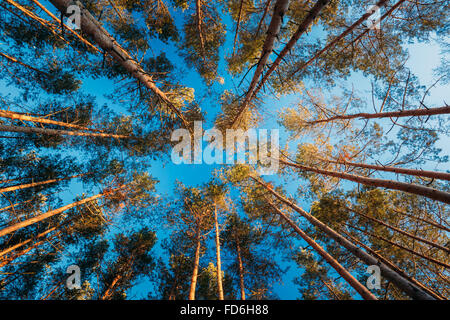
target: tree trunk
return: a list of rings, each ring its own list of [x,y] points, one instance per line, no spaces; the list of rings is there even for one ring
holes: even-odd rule
[[[266,189],[279,200],[284,203],[304,217],[312,224],[330,237],[368,265],[377,265],[379,266],[383,276],[391,281],[395,284],[409,296],[415,299],[424,299],[429,300],[434,298],[428,294],[414,284],[404,278],[380,261],[359,248],[336,231],[305,211],[289,200],[285,198],[264,183],[258,178],[253,176],[249,176],[255,181]]]
[[[445,107],[431,108],[427,108],[406,110],[387,112],[371,113],[367,113],[347,114],[334,116],[326,119],[317,120],[313,121],[306,121],[305,123],[309,125],[313,125],[330,122],[337,120],[346,120],[359,118],[362,119],[368,119],[391,118],[407,117],[422,116],[426,116],[446,114],[450,114],[450,106],[443,106]]]
[[[393,173],[411,175],[421,177],[425,177],[434,179],[438,179],[450,181],[450,173],[421,170],[412,169],[395,167],[387,166],[380,166],[368,164],[360,163],[356,163],[339,160],[326,159],[319,157],[314,157],[322,161],[325,161],[330,163],[339,164],[347,166],[357,167],[376,170],[378,171],[393,172]]]
[[[361,18],[354,23],[338,36],[336,37],[322,49],[317,52],[312,58],[305,63],[299,65],[295,70],[291,72],[288,78],[292,78],[295,74],[302,70],[309,65],[315,60],[322,54],[337,43],[354,30],[361,24],[374,14],[376,12],[374,11],[370,12],[367,12],[361,16]],[[379,0],[374,6],[380,7],[384,6],[389,0]]]
[[[239,240],[237,236],[235,238],[236,243],[237,255],[239,271],[240,289],[241,296],[241,300],[246,300],[245,290],[244,275],[244,271],[241,253],[241,250]]]
[[[63,25],[66,29],[67,30],[73,34],[82,42],[87,46],[89,47],[98,53],[101,53],[101,51],[91,43],[79,34],[74,30],[63,24]],[[36,5],[50,16],[55,22],[59,23],[61,22],[59,18],[58,18],[37,0],[32,0]]]
[[[194,261],[194,266],[192,275],[191,280],[189,295],[189,300],[195,300],[195,295],[197,279],[198,275],[199,263],[200,255],[201,243],[200,226],[197,226],[197,231],[196,242],[197,240],[196,247]]]
[[[450,253],[450,249],[443,246],[435,243],[432,241],[414,235],[400,229],[396,227],[390,225],[378,219],[369,216],[351,208],[345,206],[345,208],[367,219],[382,225],[388,228],[406,236],[410,238],[427,244],[441,250],[445,252]]]
[[[37,123],[41,123],[61,126],[64,127],[82,130],[91,131],[101,131],[99,130],[85,127],[74,124],[42,118],[34,117],[18,113],[5,110],[0,110],[0,117],[7,118],[15,120],[27,121],[31,121]]]
[[[290,52],[299,39],[308,29],[313,23],[316,18],[320,12],[330,1],[328,0],[318,0],[314,6],[308,12],[308,14],[301,23],[296,31],[289,41],[278,55],[274,62],[271,64],[269,69],[267,70],[258,86],[254,92],[252,96],[255,97],[260,90],[271,74],[278,66],[282,61],[285,56]]]
[[[409,217],[426,223],[443,230],[447,232],[450,232],[450,228],[448,228],[434,221],[414,216],[414,215],[398,210],[394,209],[395,212]]]
[[[389,180],[370,178],[351,174],[319,169],[290,162],[280,159],[279,161],[285,165],[298,168],[302,170],[308,171],[324,175],[343,179],[359,183],[365,185],[403,191],[409,193],[420,195],[431,199],[450,204],[450,193],[441,191],[436,189],[416,184],[412,184]]]
[[[199,34],[200,45],[203,57],[204,59],[205,57],[205,48],[204,39],[202,31],[202,14],[201,9],[202,3],[201,5],[201,0],[196,0],[196,20],[197,30]]]
[[[238,17],[235,33],[233,45],[233,49],[232,53],[234,56],[235,52],[236,42],[237,41],[238,33],[240,25],[242,11],[243,5],[244,0],[240,0],[240,3]]]
[[[112,290],[113,290],[118,281],[122,278],[122,274],[120,273],[118,273],[110,285],[104,293],[100,299],[101,300],[105,300],[109,299],[113,292]]]
[[[116,41],[84,7],[79,1],[75,1],[75,4],[79,6],[81,13],[81,28],[83,32],[88,35],[106,52],[107,52],[123,67],[134,77],[147,88],[153,92],[157,96],[166,103],[168,107],[172,110],[182,122],[186,129],[192,130],[187,120],[181,112],[169,99],[165,93],[158,88],[150,75],[142,69],[138,62],[133,59],[131,55],[116,42]],[[73,4],[73,0],[49,0],[60,12],[67,12],[67,7]]]
[[[55,135],[83,136],[84,137],[106,138],[127,139],[138,139],[135,137],[129,136],[104,133],[96,133],[75,131],[59,130],[44,128],[31,127],[27,127],[7,125],[0,125],[0,131],[9,132],[14,132],[31,134],[34,133],[38,134]]]
[[[241,117],[246,110],[250,102],[254,92],[256,86],[269,58],[272,53],[276,37],[278,36],[282,23],[283,16],[284,16],[289,6],[289,0],[277,0],[274,8],[274,12],[267,32],[267,36],[261,52],[261,56],[249,87],[243,102],[239,110],[230,127],[236,127]]]
[[[57,227],[53,227],[43,232],[32,238],[25,240],[2,251],[0,251],[0,257],[1,257],[6,254],[23,246],[31,242],[35,239],[42,237],[57,229]]]
[[[6,192],[15,191],[24,189],[38,186],[57,182],[67,180],[84,176],[89,174],[91,173],[83,173],[85,174],[81,174],[67,177],[63,178],[52,179],[44,181],[36,182],[25,184],[18,185],[2,188],[0,188],[0,194]]]
[[[31,218],[0,230],[0,237],[4,236],[15,231],[33,224],[39,222],[73,208],[83,204],[100,198],[106,195],[103,192],[88,198],[84,199],[78,201],[56,209],[52,210],[40,215]],[[116,191],[125,187],[123,186],[113,190]]]
[[[407,274],[391,261],[386,258],[375,251],[345,231],[341,231],[350,238],[354,243],[359,245],[367,251],[385,264],[398,273],[402,276],[415,284],[420,287],[429,294],[435,298],[441,300],[445,300],[441,296],[429,288],[424,285],[416,279],[412,277]]]
[[[35,243],[29,247],[24,249],[20,251],[15,253],[9,257],[5,258],[2,258],[0,261],[0,268],[2,268],[7,265],[11,262],[27,253],[36,248],[40,246],[52,238],[53,238],[57,235],[55,234],[50,237],[39,241]]]
[[[302,230],[285,214],[269,200],[266,199],[270,206],[275,210],[277,214],[285,220],[295,231],[302,238],[332,267],[333,267],[340,276],[366,300],[377,300],[377,298],[363,285],[355,278],[335,259],[327,252],[316,242],[311,238]]]
[[[218,290],[219,300],[224,300],[224,295],[222,281],[221,261],[220,252],[220,241],[219,232],[220,234],[219,227],[217,211],[217,207],[215,203],[214,205],[214,210],[215,230],[216,254],[217,262],[217,280]]]
[[[426,256],[420,253],[406,247],[397,243],[380,236],[366,231],[352,225],[346,224],[349,227],[357,230],[361,232],[366,235],[370,236],[383,241],[399,248],[419,257],[436,264],[450,269],[450,265],[442,261],[440,261],[431,257]]]

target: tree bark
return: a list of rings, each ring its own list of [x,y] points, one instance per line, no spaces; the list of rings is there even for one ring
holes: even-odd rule
[[[221,262],[220,251],[220,241],[219,232],[220,234],[219,227],[217,209],[217,207],[215,203],[214,205],[214,209],[215,231],[216,252],[217,266],[217,278],[218,290],[219,300],[224,300],[224,296],[222,280]]]
[[[410,238],[427,244],[441,250],[445,252],[450,253],[450,249],[443,246],[435,243],[432,241],[414,235],[400,229],[396,227],[390,225],[378,219],[369,216],[363,213],[349,207],[345,206],[345,208],[367,219],[382,225],[388,228],[406,236]]]
[[[420,185],[406,183],[390,180],[378,179],[365,177],[351,174],[319,169],[290,162],[280,159],[279,161],[285,165],[298,168],[302,170],[324,175],[343,179],[359,183],[365,185],[403,191],[409,193],[420,195],[431,199],[450,204],[450,193],[442,191],[432,188]]]
[[[355,278],[351,275],[349,271],[346,269],[335,259],[327,252],[316,242],[311,238],[302,230],[285,214],[269,200],[266,199],[269,204],[281,218],[285,220],[295,231],[302,238],[328,263],[332,267],[333,267],[340,276],[366,300],[378,300],[370,291]]]
[[[304,19],[294,34],[289,41],[278,55],[274,62],[271,65],[264,75],[258,86],[252,95],[252,97],[255,97],[269,77],[282,61],[285,56],[289,53],[300,38],[308,29],[313,23],[316,18],[320,12],[330,1],[328,0],[318,0],[314,6],[308,11],[308,15]]]
[[[5,125],[0,125],[0,131],[9,132],[14,132],[31,134],[34,133],[38,134],[55,135],[83,136],[84,137],[106,138],[127,139],[138,139],[131,136],[101,133],[84,132],[76,131],[59,130],[43,128],[32,127],[28,127]]]
[[[352,225],[346,224],[349,227],[359,231],[363,233],[364,234],[383,241],[399,248],[419,257],[436,264],[450,269],[450,265],[442,261],[440,261],[431,257],[426,256],[418,252],[408,248],[395,242],[394,242],[383,237],[369,232],[357,227]]]
[[[388,112],[370,113],[364,113],[350,114],[338,115],[325,119],[304,122],[309,125],[313,125],[330,122],[337,120],[346,120],[359,118],[362,119],[368,119],[391,118],[409,117],[418,116],[426,116],[446,114],[450,114],[450,106],[443,106],[445,107],[432,108],[428,108],[405,110]]]
[[[295,70],[290,73],[289,78],[292,78],[294,75],[308,66],[322,54],[341,40],[350,33],[371,16],[372,16],[374,12],[367,12],[362,15],[360,19],[359,19],[338,36],[334,38],[334,39],[323,48],[317,52],[314,56],[305,63],[299,65]],[[379,0],[374,6],[380,7],[384,6],[389,0]]]
[[[244,271],[241,253],[240,243],[239,242],[239,238],[236,236],[235,235],[236,246],[238,263],[239,273],[240,286],[241,300],[246,300],[245,288],[244,275]]]
[[[441,296],[429,288],[424,285],[416,279],[412,277],[407,274],[391,261],[386,258],[375,251],[345,231],[341,231],[351,239],[354,243],[359,245],[367,251],[402,276],[415,284],[420,287],[429,294],[435,298],[439,300],[445,300]]]
[[[6,110],[0,110],[0,117],[12,119],[14,120],[29,121],[37,123],[41,123],[61,126],[64,127],[82,130],[91,131],[99,131],[101,130],[84,127],[74,124],[58,121],[42,118],[34,117]]]
[[[116,41],[84,7],[79,1],[75,1],[74,3],[79,6],[81,14],[81,27],[82,31],[94,39],[95,42],[106,52],[107,52],[123,67],[134,77],[163,101],[167,104],[167,105],[182,122],[186,129],[192,130],[187,120],[181,112],[169,99],[165,93],[158,88],[150,75],[146,72],[142,68],[137,61],[133,59],[129,53],[119,45]],[[49,0],[60,12],[66,12],[69,5],[73,4],[73,0]]]
[[[194,261],[194,266],[192,275],[191,280],[189,295],[189,300],[195,300],[195,294],[197,281],[199,265],[201,243],[200,226],[197,226],[197,231],[196,242],[197,240],[196,247]]]
[[[246,110],[250,102],[254,92],[256,86],[267,62],[273,50],[275,40],[279,33],[282,24],[282,20],[289,6],[289,0],[277,0],[275,4],[274,11],[271,22],[268,28],[267,36],[262,49],[261,56],[249,87],[243,102],[238,112],[231,125],[232,128],[237,125],[241,117]]]
[[[32,238],[25,240],[2,251],[0,251],[0,257],[4,256],[4,255],[25,245],[31,242],[35,239],[40,238],[48,234],[57,229],[57,227],[53,227],[43,232]]]
[[[57,209],[51,210],[45,213],[31,218],[0,230],[0,237],[4,236],[15,231],[46,219],[83,204],[100,198],[106,195],[103,192],[98,194],[78,201],[59,208]],[[116,191],[125,187],[125,185],[114,190]]]
[[[409,296],[415,299],[420,299],[433,300],[434,298],[412,283],[408,280],[404,278],[383,263],[366,252],[362,250],[355,245],[333,229],[329,227],[325,224],[296,205],[296,204],[285,198],[261,181],[261,179],[253,176],[249,177],[266,189],[279,200],[284,203],[304,217],[312,224],[330,237],[368,265],[378,265],[384,277],[392,282]]]
[[[325,161],[330,163],[339,164],[347,166],[357,167],[375,170],[380,171],[391,172],[399,174],[414,175],[412,176],[425,177],[434,179],[438,179],[450,181],[450,173],[442,172],[429,171],[395,167],[389,166],[382,166],[360,163],[356,163],[338,160],[327,159],[318,157],[314,157],[322,161]]]
[[[84,176],[89,174],[91,173],[82,173],[84,174],[75,175],[63,178],[52,179],[44,181],[36,182],[25,184],[17,185],[8,187],[0,188],[0,194],[6,192],[8,192],[20,190],[33,187],[44,185],[61,181],[67,180]]]

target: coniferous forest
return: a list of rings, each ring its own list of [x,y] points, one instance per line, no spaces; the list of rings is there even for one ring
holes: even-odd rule
[[[450,37],[450,1],[444,0],[0,0],[0,300],[447,300],[450,296],[450,138]]]

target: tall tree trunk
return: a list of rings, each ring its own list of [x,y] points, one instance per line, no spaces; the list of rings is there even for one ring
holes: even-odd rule
[[[246,300],[245,288],[244,275],[244,270],[242,258],[241,253],[241,249],[239,241],[239,238],[235,235],[236,246],[238,263],[239,273],[240,286],[241,300]]]
[[[435,179],[447,180],[450,181],[450,173],[421,170],[412,169],[395,167],[389,166],[381,166],[361,163],[357,163],[349,162],[343,160],[339,160],[327,159],[319,157],[314,157],[319,160],[331,163],[344,165],[347,166],[357,167],[376,170],[379,171],[391,172],[399,174],[414,175],[412,176],[425,177]]]
[[[101,53],[101,51],[91,43],[79,34],[74,30],[63,24],[64,27],[75,36],[83,43],[98,53]],[[32,0],[36,5],[50,16],[55,22],[60,23],[61,21],[52,13],[44,6],[37,0]]]
[[[90,174],[92,173],[82,173],[84,174],[75,175],[63,178],[52,179],[44,181],[36,182],[25,184],[18,185],[2,188],[0,188],[0,194],[6,192],[15,191],[33,187],[44,185],[57,182],[76,178]]]
[[[199,34],[200,45],[203,57],[204,59],[205,57],[205,46],[203,34],[202,29],[202,5],[201,1],[203,0],[196,0],[196,20],[197,30]]]
[[[43,232],[32,238],[25,240],[2,251],[0,251],[0,257],[4,256],[4,255],[21,247],[31,242],[36,239],[40,238],[48,234],[57,229],[57,227],[53,227]]]
[[[284,213],[270,201],[271,200],[266,199],[269,204],[281,218],[285,220],[295,231],[302,238],[332,267],[333,267],[340,276],[366,300],[377,300],[377,298],[363,285],[355,278],[335,259],[327,252],[316,242],[311,238],[302,230]]]
[[[396,181],[380,179],[370,178],[351,174],[319,169],[290,162],[280,159],[280,162],[288,166],[295,167],[302,170],[324,175],[343,179],[359,183],[365,185],[403,191],[409,193],[420,195],[428,198],[450,204],[450,193],[441,191],[436,189],[420,185],[400,182]]]
[[[235,33],[233,45],[233,49],[232,53],[234,56],[235,52],[236,42],[237,41],[238,33],[240,25],[242,12],[243,4],[244,0],[240,0],[240,3],[238,17]]]
[[[272,0],[267,0],[266,3],[263,14],[258,24],[257,31],[256,29],[255,35],[258,36],[265,18],[267,15],[269,11]]]
[[[4,57],[5,58],[9,61],[20,65],[36,72],[40,74],[47,75],[48,75],[48,73],[33,67],[21,61],[16,58],[1,52],[0,51],[0,56]]]
[[[275,4],[274,11],[271,22],[268,28],[267,35],[266,39],[262,48],[261,55],[251,82],[243,102],[238,112],[231,125],[231,127],[236,127],[241,117],[246,110],[250,102],[254,92],[256,86],[269,58],[272,53],[276,37],[278,36],[282,24],[282,20],[289,6],[289,0],[277,0]]]
[[[366,235],[383,241],[387,243],[397,247],[412,254],[422,258],[428,261],[444,267],[450,269],[450,264],[448,264],[444,262],[425,255],[416,251],[399,244],[383,237],[369,232],[357,227],[352,225],[346,224],[349,227],[359,231]]]
[[[359,118],[362,119],[368,119],[391,118],[407,117],[422,116],[426,116],[446,114],[450,114],[450,106],[443,106],[445,107],[431,108],[426,108],[406,110],[388,112],[370,113],[364,113],[350,114],[338,115],[325,119],[318,120],[312,121],[306,121],[305,124],[312,125],[323,123],[331,122],[337,120],[346,120]]]
[[[289,41],[278,55],[274,62],[271,64],[269,69],[267,70],[259,84],[252,95],[252,97],[255,97],[269,77],[282,61],[287,54],[289,53],[300,38],[308,29],[313,23],[316,18],[320,12],[331,0],[318,0],[308,13],[301,23],[298,28]]]
[[[78,136],[100,138],[106,138],[127,139],[139,139],[132,136],[120,135],[104,133],[98,133],[75,131],[59,130],[53,129],[32,127],[28,127],[7,125],[0,125],[0,131],[7,132],[14,132],[31,134],[34,133],[38,134],[55,135],[61,135]]]
[[[364,14],[354,23],[338,36],[336,37],[329,43],[323,48],[317,52],[314,56],[305,63],[302,63],[295,69],[289,74],[289,78],[293,77],[297,73],[302,70],[309,65],[315,60],[322,54],[326,51],[332,47],[358,27],[361,24],[372,16],[376,11],[369,11]],[[389,0],[379,0],[374,6],[380,7],[384,6]]]
[[[189,296],[189,300],[195,300],[195,294],[197,281],[199,265],[200,253],[201,245],[201,241],[200,226],[197,226],[196,245],[195,255],[194,260],[194,264],[190,287]]]
[[[106,52],[107,52],[123,67],[134,77],[147,88],[160,98],[182,122],[186,129],[192,130],[188,120],[184,116],[180,110],[172,103],[165,93],[158,88],[152,78],[139,64],[128,52],[119,45],[116,41],[84,7],[78,0],[76,3],[80,8],[81,14],[81,28],[83,32],[88,35]],[[49,0],[60,12],[67,12],[67,8],[74,2],[71,0]]]
[[[113,292],[113,290],[117,283],[121,280],[122,276],[122,274],[120,273],[118,273],[100,299],[101,300],[108,300],[111,296]]]
[[[215,231],[216,252],[217,266],[217,280],[218,290],[219,300],[224,300],[224,296],[222,280],[221,262],[220,251],[220,239],[219,235],[220,235],[218,219],[217,208],[216,204],[214,204],[214,209]]]
[[[31,121],[37,123],[41,123],[61,126],[64,127],[82,130],[91,131],[99,131],[101,130],[89,128],[81,126],[75,124],[52,120],[44,118],[40,118],[26,115],[24,114],[13,112],[6,110],[0,110],[0,117],[16,120],[27,121]]]
[[[31,218],[13,225],[0,230],[0,237],[4,236],[15,231],[46,219],[83,204],[100,198],[106,195],[103,192],[98,194],[78,201],[64,206],[57,209],[51,210],[45,213]],[[123,187],[116,188],[114,191],[124,188],[126,186],[121,186]]]
[[[355,245],[333,229],[329,227],[325,224],[299,207],[294,203],[279,194],[266,184],[259,178],[252,176],[249,177],[266,189],[279,200],[284,203],[304,217],[312,224],[330,237],[368,265],[379,265],[381,272],[384,277],[392,282],[409,296],[415,299],[425,299],[427,300],[434,298],[428,294],[414,284],[401,276],[386,265],[366,252],[362,250]]]
[[[53,238],[58,234],[55,234],[48,238],[41,240],[22,250],[18,252],[16,252],[12,255],[8,257],[0,259],[0,268],[2,268],[10,263],[16,259],[20,257],[34,249],[42,245],[52,238]]]
[[[377,223],[397,232],[406,236],[410,238],[427,244],[441,250],[445,252],[450,253],[450,249],[438,244],[434,242],[412,234],[390,225],[378,219],[369,216],[363,213],[349,207],[345,206],[345,208],[369,220]]]
[[[346,235],[356,244],[357,244],[363,248],[368,252],[374,256],[402,276],[415,284],[420,287],[429,294],[435,298],[441,300],[445,299],[429,288],[424,285],[415,278],[410,276],[401,269],[395,264],[366,245],[354,237],[346,231],[341,231]]]
[[[395,212],[409,217],[413,219],[418,220],[431,225],[447,232],[450,232],[450,228],[447,227],[434,221],[431,221],[431,220],[418,217],[399,210],[394,209]]]

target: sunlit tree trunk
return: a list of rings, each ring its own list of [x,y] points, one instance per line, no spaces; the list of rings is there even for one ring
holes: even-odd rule
[[[61,135],[78,136],[100,138],[106,138],[127,139],[137,139],[131,136],[111,134],[105,133],[98,133],[75,131],[59,130],[53,129],[33,127],[27,127],[7,125],[0,125],[0,131],[9,132],[25,133],[30,134],[34,133],[38,134],[55,135]]]
[[[361,163],[357,163],[349,162],[342,160],[336,160],[328,159],[317,157],[317,159],[331,163],[344,165],[347,166],[357,167],[376,170],[378,171],[393,172],[393,173],[411,175],[421,177],[425,177],[435,179],[447,180],[450,181],[450,173],[430,171],[424,170],[417,170],[413,169],[403,168],[388,166],[381,166]]]
[[[445,107],[432,108],[428,108],[405,110],[388,112],[370,113],[364,113],[350,114],[338,115],[325,119],[310,121],[304,122],[309,125],[313,125],[330,122],[337,120],[362,119],[368,119],[391,118],[407,117],[422,116],[426,116],[446,114],[450,114],[450,106],[443,106]]]
[[[280,159],[280,162],[288,166],[295,167],[302,170],[324,175],[343,179],[359,183],[365,185],[390,189],[403,191],[409,193],[420,195],[428,198],[450,204],[450,193],[442,191],[432,188],[420,185],[389,180],[370,178],[351,174],[315,168],[294,163]]]
[[[267,31],[267,36],[261,51],[261,56],[258,62],[256,69],[249,87],[243,102],[241,105],[239,110],[230,127],[235,127],[239,122],[241,117],[246,110],[250,102],[257,84],[270,56],[272,53],[276,37],[279,34],[282,23],[283,18],[289,6],[289,0],[277,0],[274,9],[273,15]]]
[[[220,239],[219,235],[220,235],[218,219],[217,208],[216,204],[214,204],[214,208],[215,236],[216,248],[217,270],[217,276],[218,290],[219,300],[224,300],[224,295],[222,281],[221,263],[220,250]]]
[[[193,271],[191,279],[190,289],[189,294],[189,300],[195,300],[195,294],[197,281],[199,265],[200,256],[201,242],[200,226],[197,226],[196,244],[196,248],[195,252],[194,261]]]
[[[344,207],[347,209],[367,219],[377,223],[397,232],[406,236],[410,238],[427,244],[441,250],[445,252],[450,253],[450,249],[447,248],[432,241],[419,237],[395,227],[388,224],[378,219],[369,216],[361,212],[351,208],[347,207]]]
[[[304,217],[312,224],[330,237],[368,265],[378,265],[383,276],[395,284],[409,296],[416,299],[425,299],[428,300],[434,298],[412,283],[372,256],[359,248],[340,234],[313,216],[311,215],[291,201],[287,199],[274,190],[259,178],[252,176],[249,177],[265,188],[280,201],[284,203]]]
[[[70,209],[89,202],[100,198],[105,196],[104,192],[99,194],[92,196],[88,198],[77,201],[57,209],[51,210],[45,213],[31,218],[0,230],[0,237],[4,236],[20,229],[36,223],[44,220],[61,213]],[[125,187],[125,185],[114,190],[116,191]]]
[[[450,265],[444,262],[425,255],[416,251],[399,244],[383,237],[366,231],[362,229],[352,225],[346,225],[349,227],[359,231],[366,235],[383,241],[391,245],[395,246],[412,254],[422,258],[428,261],[444,267],[446,268],[450,268]]]
[[[347,232],[341,231],[346,235],[356,244],[357,244],[363,248],[368,252],[388,266],[402,276],[415,284],[420,287],[429,294],[435,298],[440,300],[444,300],[444,298],[423,284],[413,277],[410,276],[401,269],[391,261],[386,258],[375,251],[357,239]]]
[[[377,300],[377,298],[363,285],[355,278],[335,259],[327,252],[316,242],[311,238],[302,230],[283,212],[268,199],[268,202],[278,215],[288,223],[295,231],[302,238],[326,261],[329,265],[333,267],[340,276],[353,288],[366,300]]]
[[[257,94],[272,73],[278,66],[283,60],[286,55],[292,50],[294,46],[300,38],[309,28],[313,23],[316,18],[320,12],[330,1],[328,0],[318,0],[314,6],[309,10],[307,15],[301,23],[296,31],[288,42],[285,46],[277,56],[275,60],[270,66],[268,70],[265,73],[257,88],[254,90],[253,97]]]
[[[238,237],[236,235],[235,239],[236,243],[237,256],[238,262],[239,274],[240,286],[241,300],[246,300],[245,288],[244,275],[244,270],[241,253],[241,249]]]
[[[0,188],[0,194],[6,192],[8,192],[20,190],[33,187],[44,185],[57,182],[76,178],[84,176],[90,174],[88,173],[83,173],[85,174],[81,174],[67,177],[64,178],[52,179],[44,181],[36,182],[25,184],[17,185],[8,187]]]
[[[85,127],[74,124],[43,118],[34,117],[18,113],[5,110],[0,110],[0,117],[12,119],[14,120],[29,121],[37,123],[41,123],[61,126],[64,127],[82,130],[91,131],[98,131],[100,130]]]
[[[142,69],[138,62],[134,60],[130,54],[116,42],[116,41],[84,7],[80,7],[81,13],[81,28],[83,32],[91,37],[104,51],[109,53],[115,60],[143,85],[150,90],[163,101],[164,101],[174,114],[182,121],[184,126],[189,129],[191,128],[187,120],[182,113],[170,100],[165,93],[158,88],[150,75]],[[67,12],[67,8],[72,4],[72,0],[49,0],[60,12]]]

